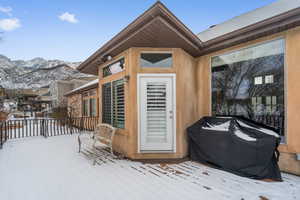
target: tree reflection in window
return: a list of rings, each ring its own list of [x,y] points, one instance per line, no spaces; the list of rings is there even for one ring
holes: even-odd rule
[[[212,65],[212,113],[215,115],[240,115],[276,128],[284,135],[284,77],[284,40],[280,39],[248,48],[243,49],[222,55],[213,57],[211,61]]]

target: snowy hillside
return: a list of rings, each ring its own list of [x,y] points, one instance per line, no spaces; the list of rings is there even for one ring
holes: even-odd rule
[[[49,85],[52,81],[59,80],[64,80],[74,78],[84,77],[88,77],[91,75],[83,74],[76,70],[76,67],[81,63],[77,62],[66,62],[59,60],[46,60],[42,58],[35,58],[31,60],[26,61],[22,60],[12,60],[6,57],[7,56],[0,55],[0,85],[6,88],[12,89],[21,88],[37,88]]]

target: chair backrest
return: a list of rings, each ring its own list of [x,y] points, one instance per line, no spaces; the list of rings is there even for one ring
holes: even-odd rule
[[[100,140],[102,142],[112,142],[116,131],[116,128],[115,128],[108,124],[101,123],[96,126],[95,133],[94,132],[95,139]]]

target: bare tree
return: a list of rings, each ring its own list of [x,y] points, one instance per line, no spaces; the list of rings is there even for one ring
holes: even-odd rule
[[[212,78],[212,85],[215,101],[212,102],[214,111],[218,114],[223,114],[238,115],[242,114],[251,119],[253,119],[262,114],[266,114],[265,100],[261,99],[267,96],[271,97],[275,96],[275,100],[271,102],[272,115],[276,115],[284,116],[284,79],[283,72],[284,55],[273,55],[270,56],[243,61],[219,66],[215,68]],[[267,75],[272,75],[274,78],[274,83],[270,84],[255,84],[254,81],[255,77],[263,77]],[[259,110],[257,110],[258,96],[261,100],[260,101]]]

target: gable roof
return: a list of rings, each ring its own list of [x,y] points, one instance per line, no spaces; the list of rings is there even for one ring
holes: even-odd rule
[[[86,73],[97,74],[99,65],[105,62],[108,56],[115,56],[127,49],[131,47],[144,47],[177,48],[182,48],[191,55],[195,57],[245,42],[261,37],[283,31],[300,25],[300,0],[281,0],[269,5],[244,14],[227,21],[221,24],[215,26],[196,35],[191,31],[172,13],[160,2],[157,2],[118,34],[105,44],[78,67],[81,72]]]
[[[91,69],[95,71],[95,67],[105,61],[107,55],[114,56],[131,47],[159,47],[172,48],[179,47],[196,57],[199,53],[199,49],[201,45],[200,39],[191,31],[173,14],[160,2],[158,1],[151,7],[104,45],[80,65],[79,65],[78,69],[83,72],[89,73]]]

